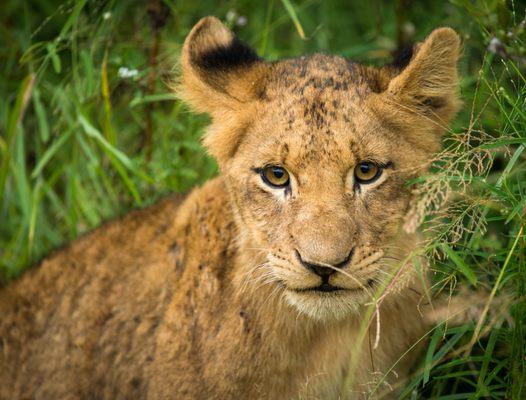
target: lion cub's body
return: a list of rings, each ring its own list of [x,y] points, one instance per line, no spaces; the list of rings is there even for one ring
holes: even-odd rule
[[[399,298],[385,310],[380,348],[373,351],[368,345],[359,353],[351,348],[358,333],[358,322],[350,320],[318,325],[296,315],[290,307],[262,299],[237,299],[232,284],[237,262],[243,262],[243,256],[236,255],[235,226],[221,178],[216,179],[191,194],[182,205],[179,197],[169,198],[157,205],[105,225],[57,253],[0,294],[0,362],[0,399],[30,398],[151,398],[196,399],[259,398],[272,399],[295,398],[302,394],[306,398],[337,398],[342,395],[345,373],[354,357],[360,359],[356,392],[365,391],[374,378],[373,371],[380,376],[397,361],[401,349],[405,349],[423,334],[414,296]],[[406,359],[394,371],[406,370]]]
[[[414,363],[414,350],[427,329],[418,307],[423,292],[410,256],[418,236],[401,228],[412,196],[406,182],[426,170],[429,158],[440,146],[440,135],[457,108],[456,92],[459,37],[449,28],[435,30],[404,65],[373,69],[336,56],[316,55],[266,64],[215,18],[204,18],[190,31],[182,51],[183,80],[180,88],[184,98],[198,110],[211,114],[213,123],[203,141],[220,165],[221,175],[184,199],[175,197],[97,229],[44,261],[42,265],[0,291],[0,399],[89,399],[93,398],[210,399],[356,399],[396,393]],[[269,171],[285,179],[279,184],[269,180]]]

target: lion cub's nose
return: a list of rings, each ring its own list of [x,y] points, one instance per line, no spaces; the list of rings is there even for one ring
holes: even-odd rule
[[[355,249],[351,249],[346,258],[342,261],[338,263],[334,264],[321,265],[305,260],[296,249],[296,255],[301,264],[307,269],[315,274],[319,276],[323,279],[327,278],[335,272],[336,272],[338,268],[342,268],[346,266],[352,257],[354,250]]]

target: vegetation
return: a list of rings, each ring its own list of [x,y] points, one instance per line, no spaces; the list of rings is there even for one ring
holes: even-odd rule
[[[5,279],[12,279],[51,250],[130,208],[148,205],[166,193],[186,190],[216,174],[216,166],[198,144],[207,118],[190,114],[168,89],[186,32],[200,17],[211,14],[223,19],[264,57],[271,60],[316,51],[340,54],[356,60],[379,65],[389,60],[395,48],[422,38],[436,26],[450,25],[463,36],[464,52],[461,68],[464,108],[445,140],[445,151],[438,155],[431,174],[413,183],[419,199],[409,222],[428,232],[426,250],[433,272],[433,292],[453,292],[461,286],[488,292],[482,308],[472,323],[454,327],[442,323],[429,332],[427,350],[400,398],[467,399],[493,398],[526,399],[526,31],[526,3],[515,0],[491,0],[413,1],[273,0],[258,2],[245,0],[182,2],[170,0],[127,1],[75,0],[3,0],[0,7],[0,274]]]

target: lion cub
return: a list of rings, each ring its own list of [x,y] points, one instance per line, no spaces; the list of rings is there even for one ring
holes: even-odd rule
[[[417,47],[407,63],[378,69],[357,64],[341,57],[318,54],[269,63],[262,60],[215,17],[203,18],[189,33],[183,48],[180,94],[196,111],[210,113],[213,121],[203,142],[219,163],[221,175],[185,197],[174,197],[110,223],[59,251],[0,292],[0,399],[122,399],[357,399],[395,393],[415,361],[410,350],[428,329],[417,307],[421,292],[413,265],[402,262],[414,248],[418,237],[400,228],[412,195],[405,182],[426,170],[427,161],[440,147],[441,135],[458,108],[456,66],[459,53],[459,37],[449,28],[437,29]]]

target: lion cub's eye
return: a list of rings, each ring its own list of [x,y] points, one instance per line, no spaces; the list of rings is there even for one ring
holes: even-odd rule
[[[373,182],[381,176],[383,169],[378,165],[372,162],[361,162],[355,167],[354,171],[354,175],[357,182],[361,184],[368,184]]]
[[[267,166],[261,170],[261,175],[264,182],[273,187],[279,188],[283,188],[289,185],[289,174],[284,168],[277,166]]]

